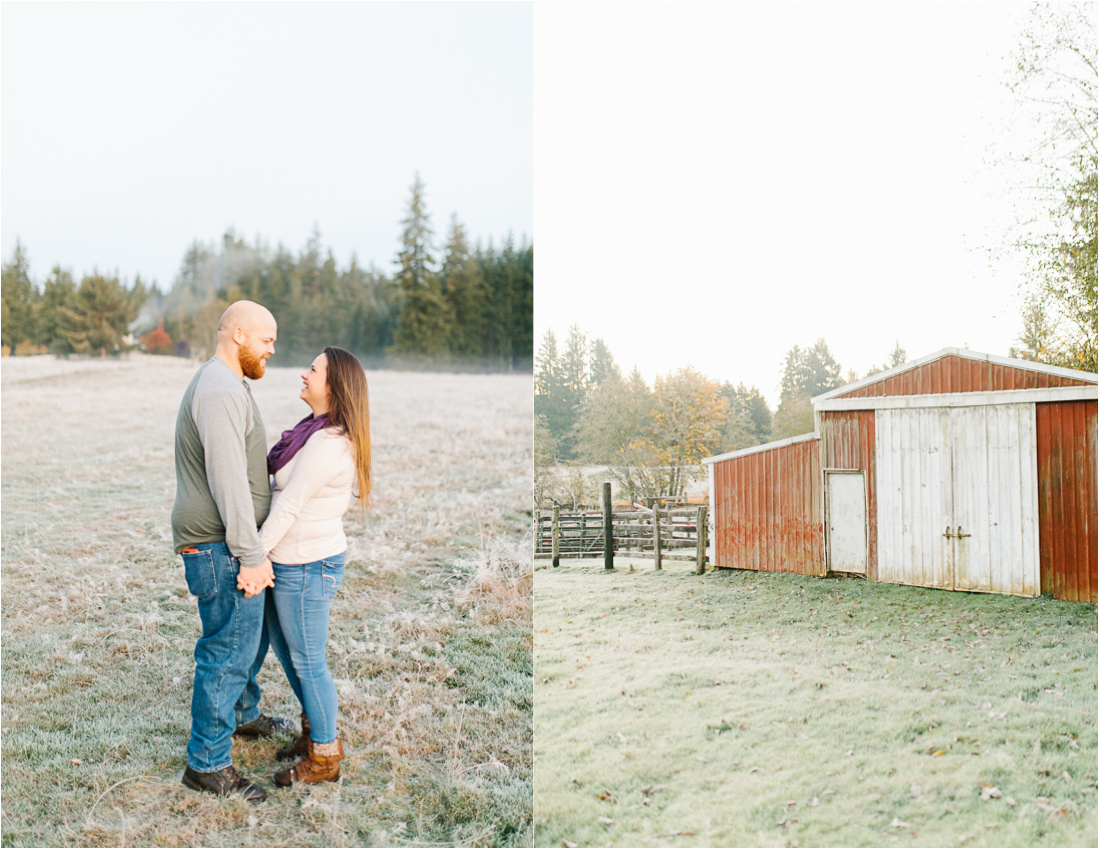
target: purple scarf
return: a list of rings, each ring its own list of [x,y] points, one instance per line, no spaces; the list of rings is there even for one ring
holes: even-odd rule
[[[281,438],[273,447],[268,455],[268,468],[269,474],[274,474],[291,460],[305,444],[314,433],[331,424],[327,413],[315,418],[311,413],[291,429],[282,432]]]

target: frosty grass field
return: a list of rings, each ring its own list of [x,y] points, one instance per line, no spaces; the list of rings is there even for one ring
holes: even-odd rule
[[[691,564],[670,563],[658,574],[649,560],[616,560],[616,572],[605,575],[600,561],[571,561],[535,572],[535,846],[1097,846],[1097,625],[1095,605],[910,588],[856,580],[725,570],[694,577]]]
[[[530,845],[532,836],[531,713],[531,377],[370,372],[376,503],[363,520],[353,511],[345,519],[350,541],[345,582],[334,603],[328,653],[340,696],[340,732],[348,754],[339,783],[275,790],[273,743],[235,742],[233,758],[246,775],[265,784],[270,798],[258,807],[182,788],[198,614],[171,546],[169,515],[174,493],[173,428],[179,400],[198,363],[171,358],[136,357],[130,361],[10,358],[2,364],[3,845],[7,846],[246,845]],[[272,369],[253,386],[270,442],[309,411],[298,398],[300,369]],[[298,709],[275,657],[270,655],[261,676],[266,711],[296,718]]]

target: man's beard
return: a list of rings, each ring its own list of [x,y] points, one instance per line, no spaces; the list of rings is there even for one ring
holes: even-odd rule
[[[265,372],[265,361],[248,347],[242,346],[238,349],[239,359],[239,363],[245,376],[251,379],[256,380],[262,378]]]

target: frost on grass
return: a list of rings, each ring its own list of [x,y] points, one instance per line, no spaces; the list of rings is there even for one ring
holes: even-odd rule
[[[1097,638],[1095,606],[776,574],[721,570],[698,577],[674,565],[656,574],[650,561],[636,561],[634,574],[617,560],[615,573],[605,574],[599,562],[577,562],[535,574],[534,651],[536,689],[536,845],[557,847],[564,839],[584,845],[659,846],[668,844],[794,846],[1096,846],[1097,834]]]
[[[170,358],[74,362],[27,358],[3,360],[2,548],[4,843],[45,845],[198,845],[529,844],[531,827],[530,522],[530,377],[370,373],[375,502],[365,514],[347,513],[348,569],[332,610],[328,655],[340,696],[341,736],[348,754],[341,784],[274,792],[261,809],[190,792],[179,785],[187,737],[197,611],[172,550],[169,516],[174,493],[173,430],[179,399],[197,364]],[[252,387],[271,443],[309,411],[298,398],[299,371],[273,369]],[[272,655],[261,673],[265,710],[297,718],[298,708]],[[235,762],[270,789],[274,746],[246,741],[234,745]]]

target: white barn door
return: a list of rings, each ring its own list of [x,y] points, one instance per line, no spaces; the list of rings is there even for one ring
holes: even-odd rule
[[[867,516],[864,474],[860,472],[826,472],[828,522],[829,570],[867,575]]]
[[[876,412],[876,447],[878,504],[879,580],[931,587],[1035,596],[1039,591],[1037,477],[1034,407],[1031,403],[950,408],[883,409]]]

